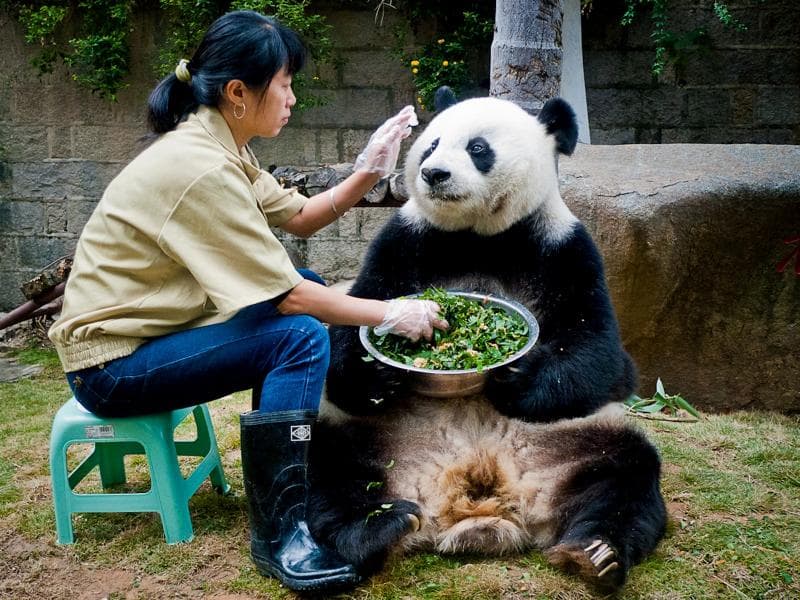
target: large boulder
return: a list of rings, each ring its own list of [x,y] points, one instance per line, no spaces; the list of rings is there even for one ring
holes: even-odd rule
[[[699,407],[720,411],[745,408],[773,409],[785,412],[800,412],[800,241],[788,243],[800,237],[800,146],[716,145],[625,145],[621,146],[580,146],[573,158],[561,160],[562,196],[591,231],[605,258],[607,276],[626,346],[640,369],[640,395],[651,395],[659,376],[669,393],[679,392]]]
[[[663,144],[663,145],[579,146],[574,155],[560,161],[561,192],[566,202],[588,227],[605,257],[606,273],[626,346],[640,369],[640,396],[653,394],[657,378],[661,378],[668,393],[680,393],[700,408],[716,411],[753,408],[800,413],[800,274],[800,241],[785,243],[800,237],[800,146]],[[353,211],[338,224],[309,239],[299,259],[332,280],[353,277],[368,242],[393,209],[405,200],[403,182],[395,176],[360,205],[374,207]],[[278,178],[316,194],[349,174],[350,164],[319,168],[283,168],[276,171]]]

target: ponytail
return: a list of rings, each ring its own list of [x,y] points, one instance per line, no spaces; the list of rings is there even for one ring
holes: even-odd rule
[[[164,133],[175,128],[185,114],[197,108],[198,103],[195,99],[191,86],[188,82],[179,81],[175,73],[170,73],[152,91],[148,100],[148,123],[152,131],[158,134]]]
[[[157,135],[170,131],[189,113],[201,105],[218,106],[225,86],[231,80],[238,79],[253,89],[266,90],[274,75],[284,67],[290,75],[300,70],[305,62],[305,49],[297,34],[274,19],[253,11],[243,10],[226,13],[212,23],[190,61],[181,61],[175,73],[168,74],[152,91],[148,100],[148,124]]]

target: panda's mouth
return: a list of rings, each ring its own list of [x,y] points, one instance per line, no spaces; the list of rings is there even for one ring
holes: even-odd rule
[[[453,190],[443,186],[428,186],[428,192],[427,194],[431,201],[435,202],[448,203],[460,201],[461,199],[460,195],[454,193]]]

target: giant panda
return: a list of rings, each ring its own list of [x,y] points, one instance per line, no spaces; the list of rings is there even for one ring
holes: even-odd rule
[[[309,473],[311,483],[308,522],[315,537],[334,548],[364,576],[377,572],[392,553],[412,550],[499,555],[541,548],[551,563],[606,590],[621,586],[630,568],[650,553],[664,534],[666,515],[660,488],[660,458],[655,448],[617,407],[636,387],[635,368],[622,346],[600,255],[586,230],[564,203],[558,190],[557,157],[575,150],[577,128],[573,111],[562,99],[549,100],[535,118],[510,101],[482,97],[458,102],[444,92],[447,104],[412,145],[405,160],[405,181],[410,198],[374,238],[350,294],[358,297],[388,299],[435,287],[500,295],[525,305],[538,320],[541,337],[530,352],[512,365],[491,372],[483,392],[463,398],[435,399],[413,393],[400,373],[376,361],[367,362],[355,327],[331,327],[331,361],[327,382],[327,404],[312,439]]]

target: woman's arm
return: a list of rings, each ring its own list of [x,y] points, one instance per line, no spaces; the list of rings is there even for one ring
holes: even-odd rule
[[[356,171],[338,185],[310,198],[303,208],[293,217],[279,227],[286,231],[301,238],[307,238],[337,219],[364,197],[376,184],[380,178],[380,174],[361,171]]]
[[[416,115],[412,106],[406,106],[400,112],[383,123],[373,134],[364,149],[355,160],[353,174],[336,186],[312,197],[299,213],[281,225],[282,229],[300,237],[308,237],[323,227],[331,223],[358,202],[378,182],[381,177],[389,175],[395,169],[402,140],[410,135],[411,127],[418,123]]]
[[[304,280],[292,289],[280,303],[277,308],[281,314],[289,315],[296,314],[308,314],[326,323],[340,325],[362,325],[377,326],[384,320],[388,307],[388,303],[380,300],[357,298],[332,289],[312,281]]]
[[[438,314],[440,309],[436,303],[428,300],[408,299],[397,299],[388,301],[360,298],[344,294],[308,280],[304,280],[292,289],[277,307],[280,314],[307,314],[327,323],[337,325],[365,325],[376,327],[379,334],[392,333],[404,336],[414,341],[422,337],[430,340],[434,328],[445,329],[449,326]]]

